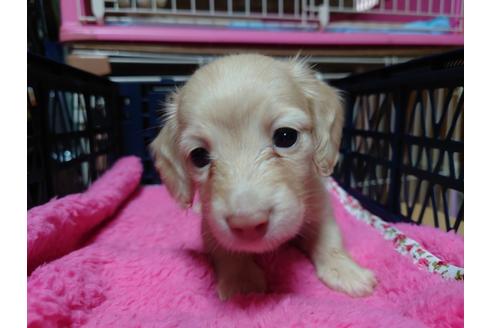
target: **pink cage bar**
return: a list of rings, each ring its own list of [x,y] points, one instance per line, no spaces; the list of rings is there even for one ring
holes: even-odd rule
[[[123,25],[109,24],[104,20],[94,20],[82,19],[92,16],[90,1],[76,0],[61,0],[61,16],[60,41],[65,42],[90,41],[125,42],[233,44],[293,45],[320,46],[326,45],[361,46],[464,46],[463,23],[463,0],[402,0],[392,1],[382,0],[376,9],[366,13],[349,13],[341,11],[332,15],[331,21],[355,19],[360,22],[395,22],[400,23],[411,22],[423,18],[417,14],[416,9],[425,9],[431,12],[436,5],[441,7],[440,11],[448,16],[452,31],[445,33],[388,33],[384,31],[358,32],[336,32],[320,29],[307,31],[299,30],[282,30],[250,29],[204,26],[187,26],[168,24],[153,25],[147,24],[131,24]],[[416,14],[396,15],[387,15],[383,10],[392,11],[391,6],[404,6]]]

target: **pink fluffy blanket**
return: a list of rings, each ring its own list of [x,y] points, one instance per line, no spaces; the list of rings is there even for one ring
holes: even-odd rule
[[[28,278],[28,327],[39,327],[276,327],[463,327],[463,305],[463,239],[451,233],[444,233],[434,229],[403,224],[387,225],[360,208],[357,203],[331,181],[329,188],[331,201],[348,250],[358,262],[374,271],[379,282],[374,294],[365,298],[353,298],[329,289],[318,280],[308,259],[289,244],[274,253],[261,256],[258,260],[266,271],[270,289],[268,294],[240,296],[223,303],[217,298],[212,267],[202,249],[200,238],[200,218],[193,212],[180,210],[162,186],[137,187],[141,172],[141,163],[135,158],[124,158],[85,193],[58,199],[28,212],[28,267],[33,271]]]

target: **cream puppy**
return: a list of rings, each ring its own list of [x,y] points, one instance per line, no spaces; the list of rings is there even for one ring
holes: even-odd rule
[[[184,207],[191,207],[195,192],[199,192],[202,215],[202,234],[205,246],[213,261],[216,273],[218,294],[221,299],[227,299],[238,293],[265,292],[266,286],[264,274],[254,260],[254,254],[271,251],[291,239],[310,257],[322,282],[334,289],[356,297],[371,294],[376,282],[374,275],[354,262],[343,248],[341,237],[329,206],[327,194],[321,177],[330,175],[337,159],[343,124],[343,110],[337,91],[315,78],[311,70],[298,60],[280,61],[265,56],[248,54],[224,57],[199,69],[180,90],[173,95],[167,103],[165,125],[151,145],[157,168],[164,183],[173,197]]]

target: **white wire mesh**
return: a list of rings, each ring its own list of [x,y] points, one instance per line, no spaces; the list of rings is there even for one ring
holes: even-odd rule
[[[110,24],[124,23],[143,24],[153,23],[164,24],[207,25],[272,29],[270,28],[312,28],[316,29],[328,27],[343,28],[382,29],[386,31],[399,30],[403,27],[407,30],[447,32],[463,32],[463,0],[280,0],[276,1],[258,0],[189,0],[185,1],[169,0],[93,0],[89,2],[92,13],[88,15],[81,15],[80,7],[86,8],[87,0],[76,0],[80,18],[82,22],[103,21]],[[430,20],[440,18],[440,24],[435,24]],[[408,23],[421,21],[412,27]],[[332,20],[337,15],[342,19]],[[426,20],[428,24],[421,22]]]

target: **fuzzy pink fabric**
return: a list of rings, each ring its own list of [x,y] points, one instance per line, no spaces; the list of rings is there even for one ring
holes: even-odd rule
[[[275,253],[262,256],[258,261],[266,271],[270,289],[267,295],[239,296],[228,302],[221,302],[216,295],[213,271],[207,256],[203,254],[200,238],[200,218],[191,211],[186,212],[180,209],[162,186],[150,186],[139,189],[113,219],[98,231],[85,246],[36,269],[28,279],[28,327],[35,327],[256,327],[463,327],[463,282],[448,280],[423,270],[413,264],[410,259],[396,252],[391,242],[384,240],[376,230],[352,218],[332,193],[331,200],[348,250],[359,263],[374,270],[379,282],[373,295],[365,298],[355,298],[330,290],[319,281],[309,260],[292,246],[287,245]],[[400,224],[398,228],[455,264],[463,263],[463,241],[460,237],[428,228],[414,227]],[[110,198],[100,199],[109,206],[114,206]]]
[[[104,175],[93,184],[85,193],[69,195],[60,199],[55,199],[41,206],[35,207],[28,211],[27,219],[28,231],[28,275],[37,267],[43,263],[59,257],[75,249],[80,243],[88,232],[113,214],[122,203],[135,189],[139,185],[142,167],[139,157],[127,157],[120,160]]]

